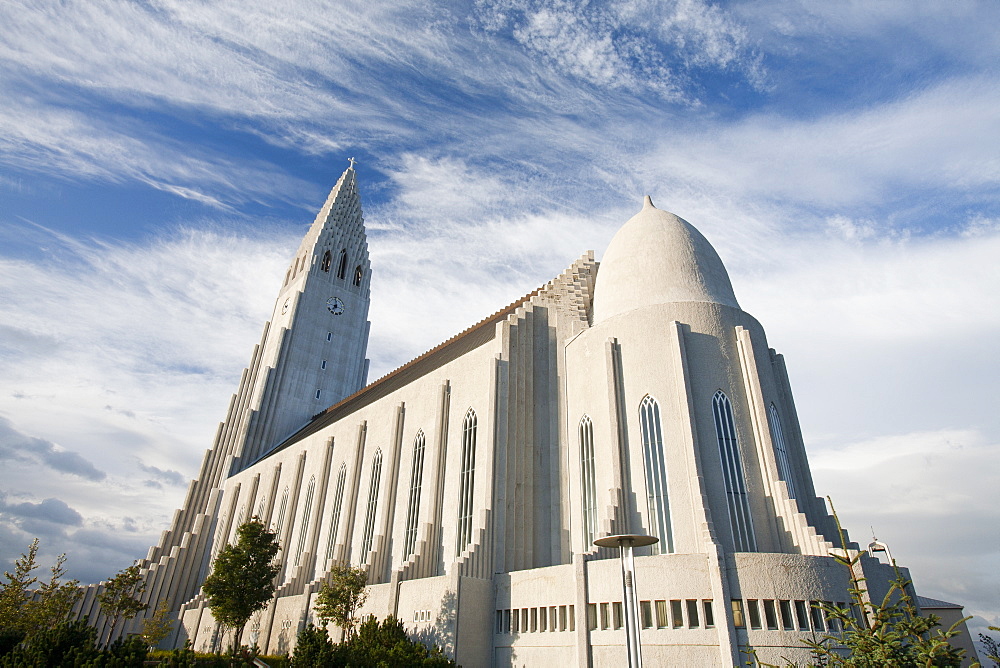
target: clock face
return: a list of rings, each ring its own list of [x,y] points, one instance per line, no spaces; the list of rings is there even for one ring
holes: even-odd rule
[[[345,310],[345,306],[342,300],[336,297],[331,297],[327,302],[327,307],[330,312],[334,315],[339,315],[343,314]]]

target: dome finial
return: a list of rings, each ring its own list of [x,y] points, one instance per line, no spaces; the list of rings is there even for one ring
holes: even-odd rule
[[[652,201],[650,196],[646,195],[644,198],[643,209],[649,208],[656,208]]]

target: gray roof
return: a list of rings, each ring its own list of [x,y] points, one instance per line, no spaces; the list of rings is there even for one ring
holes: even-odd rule
[[[951,608],[954,609],[963,609],[963,606],[953,603],[946,602],[941,600],[921,596],[917,596],[917,601],[921,609]]]

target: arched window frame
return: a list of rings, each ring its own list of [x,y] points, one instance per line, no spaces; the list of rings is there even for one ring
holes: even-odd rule
[[[593,546],[597,531],[596,471],[594,447],[593,425],[590,417],[585,414],[579,422],[579,428],[582,494],[583,529],[585,544],[585,550],[589,551]]]
[[[346,464],[341,464],[337,478],[333,501],[326,555],[327,560],[332,558],[336,542],[344,495],[346,480]]]
[[[353,283],[354,286],[360,287],[363,281],[364,273],[362,266],[358,265],[355,270],[354,274]]]
[[[411,473],[407,514],[404,536],[404,547],[403,554],[405,559],[412,555],[415,549],[418,530],[419,512],[426,440],[423,431],[419,430],[414,440],[412,455]]]
[[[338,279],[344,279],[346,275],[347,265],[347,254],[346,249],[342,249],[339,254],[338,263],[337,273],[336,274]]]
[[[331,268],[332,262],[332,256],[330,250],[326,250],[323,255],[321,260],[320,267],[323,272],[329,272]]]
[[[669,500],[669,491],[665,449],[663,445],[662,428],[658,402],[651,395],[645,395],[639,407],[639,412],[647,495],[647,509],[650,532],[658,538],[659,542],[650,547],[650,554],[669,553],[674,552]]]
[[[467,411],[463,424],[463,439],[458,522],[457,553],[461,554],[471,541],[472,536],[475,462],[477,431],[477,417],[475,411],[471,408]]]
[[[367,563],[368,556],[371,550],[373,542],[382,463],[382,450],[378,448],[373,456],[370,480],[366,519],[363,533],[361,551],[362,563]]]
[[[779,476],[785,482],[790,498],[796,498],[795,486],[793,481],[791,468],[789,460],[780,419],[777,409],[773,401],[769,406],[769,415],[772,433],[772,439],[774,447]]]
[[[275,526],[275,533],[280,537],[285,518],[289,496],[289,487],[285,485],[279,506],[279,510]]]
[[[757,550],[745,477],[731,403],[726,394],[719,390],[713,396],[713,411],[719,447],[721,466],[725,484],[734,548],[738,552],[753,552]]]
[[[298,565],[305,547],[306,543],[316,482],[315,476],[311,476],[303,505],[302,519],[300,525],[300,533],[296,551],[294,563]]]

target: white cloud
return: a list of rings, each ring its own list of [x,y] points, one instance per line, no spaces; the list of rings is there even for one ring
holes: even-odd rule
[[[900,100],[870,108],[799,120],[770,115],[752,115],[723,129],[711,122],[704,128],[685,127],[657,139],[654,149],[642,164],[652,179],[666,178],[709,193],[716,192],[752,200],[773,200],[805,207],[873,207],[890,205],[895,197],[913,192],[917,198],[928,189],[945,189],[960,197],[990,197],[1000,185],[1000,162],[986,137],[1000,137],[1000,121],[994,111],[1000,102],[995,85],[986,76],[946,82]]]
[[[1,556],[7,559],[36,533],[56,552],[68,551],[75,560],[110,553],[96,546],[79,555],[80,531],[127,534],[130,556],[118,552],[114,563],[128,564],[154,542],[183,498],[184,483],[195,473],[251,349],[260,334],[263,319],[297,233],[244,238],[222,227],[207,225],[201,229],[182,229],[134,244],[72,240],[33,226],[22,226],[17,232],[48,250],[35,259],[0,260],[0,289],[7,297],[0,306],[0,319],[5,323],[0,362],[5,391],[0,397],[0,419],[7,425],[5,447],[18,449],[6,461],[4,491],[9,494],[7,517],[19,509],[46,508],[59,501],[87,519],[82,526],[71,531],[47,529],[22,511]],[[96,564],[107,565],[103,560],[81,568],[98,577]],[[78,475],[53,477],[51,468]],[[41,457],[49,468],[33,463]],[[100,462],[101,472],[87,461]]]

